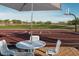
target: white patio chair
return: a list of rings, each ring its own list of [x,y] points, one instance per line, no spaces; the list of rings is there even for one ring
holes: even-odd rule
[[[31,35],[30,37],[30,41],[35,42],[33,41],[37,41],[41,38],[39,36],[35,35]],[[30,50],[26,53],[29,54],[30,53],[33,57],[34,55],[35,50],[33,49],[28,49]]]
[[[9,49],[8,50],[7,44],[5,40],[1,40],[0,43],[0,51],[1,55],[7,56],[11,56],[15,55],[15,52]]]
[[[32,35],[31,37],[30,35],[30,40],[33,41],[41,40],[40,39],[40,37],[36,35]]]
[[[62,41],[58,40],[56,46],[56,48],[52,49],[46,49],[46,55],[54,55],[58,53],[60,48],[61,42]]]

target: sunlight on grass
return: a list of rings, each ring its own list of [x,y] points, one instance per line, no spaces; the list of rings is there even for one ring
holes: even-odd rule
[[[55,25],[42,24],[37,25],[33,24],[35,25],[32,25],[32,29],[65,29],[66,27],[65,26]],[[4,26],[0,26],[0,29],[30,29],[31,27],[31,25],[6,25]]]

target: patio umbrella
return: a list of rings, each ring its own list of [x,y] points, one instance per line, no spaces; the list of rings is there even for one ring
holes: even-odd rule
[[[31,11],[31,23],[33,19],[33,11],[42,11],[55,10],[60,10],[60,6],[61,8],[60,3],[0,3],[2,5],[15,9],[19,11]],[[32,27],[32,22],[31,24],[31,29]],[[32,36],[32,33],[31,34]]]
[[[21,11],[31,11],[32,9],[32,4],[33,4],[33,11],[39,11],[52,10],[59,10],[61,6],[60,7],[60,3],[4,3],[0,3],[2,5],[15,9]]]

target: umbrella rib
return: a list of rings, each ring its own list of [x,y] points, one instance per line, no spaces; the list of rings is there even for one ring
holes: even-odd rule
[[[20,9],[20,11],[22,11],[24,7],[27,3],[23,3],[23,4]]]

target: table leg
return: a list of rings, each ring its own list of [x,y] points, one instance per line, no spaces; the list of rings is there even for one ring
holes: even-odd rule
[[[35,49],[32,49],[32,53],[34,57],[34,55]]]
[[[33,49],[28,49],[28,52],[29,56],[34,56],[34,54],[35,50]]]

